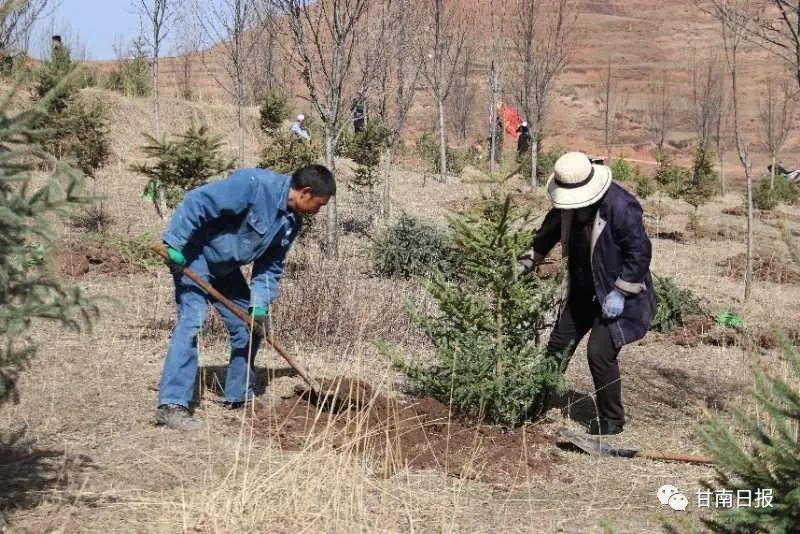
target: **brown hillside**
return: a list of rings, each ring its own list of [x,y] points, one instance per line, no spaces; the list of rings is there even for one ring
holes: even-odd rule
[[[699,9],[693,0],[662,2],[652,0],[610,1],[577,0],[576,46],[569,65],[557,84],[547,129],[549,143],[576,148],[595,153],[603,153],[599,93],[600,81],[605,75],[606,64],[610,59],[622,89],[628,93],[628,104],[619,131],[619,145],[614,152],[635,160],[652,161],[651,149],[644,121],[648,83],[655,74],[665,71],[671,81],[679,110],[679,124],[669,137],[674,142],[688,141],[694,137],[686,109],[691,91],[687,66],[693,49],[700,55],[716,50],[722,58],[718,23]],[[743,114],[749,139],[755,144],[755,169],[760,173],[766,161],[759,142],[758,101],[766,79],[783,68],[777,60],[755,46],[746,44],[740,58]],[[487,3],[483,0],[463,0],[465,12],[484,13],[475,17],[474,33],[478,52],[474,58],[472,81],[478,92],[473,104],[471,136],[475,141],[487,135],[482,131],[487,121],[487,88],[484,46],[488,40]],[[191,62],[193,99],[212,102],[230,98],[216,81],[227,79],[218,48],[193,57]],[[422,130],[433,129],[435,124],[430,97],[421,83],[405,136],[414,139]],[[161,65],[163,94],[177,97],[185,61],[179,58],[163,58]],[[279,77],[285,77],[298,109],[309,108],[302,99],[304,89],[285,61],[278,61],[281,71]],[[791,155],[798,147],[800,137],[792,135],[784,149],[784,159],[789,166],[796,164]],[[731,169],[737,166],[733,151],[726,155]],[[111,69],[113,62],[98,62],[102,70]],[[451,135],[453,145],[463,143]],[[507,87],[512,88],[513,80],[506,80]]]

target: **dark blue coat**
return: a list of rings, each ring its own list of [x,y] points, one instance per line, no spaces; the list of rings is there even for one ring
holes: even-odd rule
[[[655,313],[655,297],[649,268],[651,259],[651,244],[644,227],[642,208],[635,197],[614,182],[600,201],[592,230],[591,249],[591,262],[594,287],[598,301],[602,303],[609,292],[616,288],[626,296],[623,314],[609,322],[611,335],[616,348],[640,339],[646,334]],[[547,213],[541,226],[534,236],[532,251],[534,263],[540,263],[556,244],[561,240],[563,253],[567,254],[567,246],[573,211],[553,208]],[[565,294],[564,305],[569,296]],[[569,281],[565,287],[569,292]]]

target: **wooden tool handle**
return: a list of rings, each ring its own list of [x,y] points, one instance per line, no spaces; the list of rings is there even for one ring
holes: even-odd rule
[[[255,327],[252,317],[245,311],[240,308],[212,286],[204,279],[187,267],[178,266],[183,274],[192,280],[208,294],[245,322],[251,330]],[[311,377],[305,367],[292,357],[278,341],[271,336],[271,334],[267,334],[264,339],[278,352],[312,389],[317,392],[321,391],[321,387],[318,382]],[[150,248],[154,252],[166,260],[170,262],[169,256],[163,243],[153,243]]]
[[[707,457],[696,455],[690,455],[656,451],[638,451],[636,455],[638,457],[655,460],[662,460],[675,461],[687,463],[706,464],[710,465],[714,463],[713,460]]]

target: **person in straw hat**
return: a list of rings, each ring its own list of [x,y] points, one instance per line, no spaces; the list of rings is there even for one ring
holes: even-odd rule
[[[612,181],[612,173],[610,167],[593,164],[584,153],[570,152],[558,158],[547,184],[547,194],[553,205],[534,236],[531,249],[519,257],[518,274],[524,275],[532,271],[560,240],[563,254],[567,261],[567,281],[559,315],[548,342],[546,353],[559,364],[563,373],[580,340],[589,332],[587,356],[596,391],[598,417],[590,423],[589,434],[602,435],[620,434],[624,426],[624,410],[622,402],[618,355],[622,346],[642,338],[648,330],[655,311],[655,301],[649,269],[651,258],[651,244],[644,229],[642,208],[634,196]]]

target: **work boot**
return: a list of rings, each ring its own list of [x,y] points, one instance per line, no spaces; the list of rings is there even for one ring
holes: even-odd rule
[[[591,421],[588,431],[590,435],[606,436],[607,435],[617,435],[623,432],[624,428],[623,423],[620,423],[603,419],[598,419],[596,418]]]
[[[173,404],[159,405],[155,413],[155,418],[156,424],[164,425],[172,429],[186,431],[193,431],[198,430],[201,426],[201,422],[192,417],[188,409],[184,406]]]

